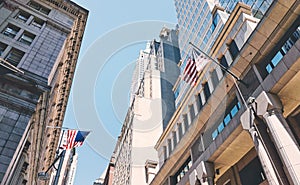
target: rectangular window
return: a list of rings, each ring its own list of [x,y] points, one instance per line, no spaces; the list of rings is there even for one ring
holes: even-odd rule
[[[206,101],[207,102],[211,94],[210,89],[208,83],[209,82],[205,82],[203,85],[203,88]]]
[[[177,135],[175,131],[173,131],[172,134],[173,139],[173,143],[174,149],[177,144]]]
[[[235,41],[233,39],[232,41],[229,45],[229,51],[232,57],[232,60],[234,60],[237,56],[239,52],[239,50],[237,46]]]
[[[0,57],[6,48],[7,46],[7,45],[3,43],[0,42]]]
[[[185,113],[183,116],[183,121],[185,129],[185,131],[186,133],[189,127],[187,116]]]
[[[18,20],[20,20],[22,22],[27,23],[25,22],[29,19],[30,15],[29,13],[22,11],[20,11],[15,18]]]
[[[228,68],[228,64],[226,59],[225,56],[224,54],[220,60],[220,63],[223,67],[227,69]],[[224,75],[226,72],[223,68],[222,71]]]
[[[182,123],[178,123],[178,128],[179,140],[182,138],[183,134],[183,132]]]
[[[203,105],[201,97],[201,94],[199,92],[197,96],[198,97],[199,109],[200,111],[202,109]]]
[[[40,29],[40,27],[41,29],[44,24],[44,21],[43,20],[36,17],[35,16],[32,22],[31,21],[31,25],[32,25]]]
[[[168,160],[167,159],[167,147],[165,146],[163,146],[163,149],[164,161]]]
[[[192,104],[193,105],[189,105],[189,109],[191,120],[192,123],[195,117],[195,114],[194,105]]]
[[[10,24],[4,29],[3,34],[11,38],[14,38],[17,34],[20,29],[20,28],[17,27],[13,25]]]
[[[221,122],[218,127],[218,129],[217,129],[219,133],[224,129],[224,124],[225,123]]]
[[[47,8],[33,1],[30,1],[28,4],[29,6],[38,11],[46,15],[48,15],[50,13],[50,9]]]
[[[213,70],[211,73],[211,78],[214,88],[214,90],[217,86],[219,82],[219,81],[216,70]]]
[[[168,146],[168,153],[170,157],[172,150],[172,146],[171,139],[169,139],[167,140]]]
[[[27,45],[31,45],[31,44],[33,41],[35,37],[36,36],[28,32],[24,32],[20,38],[19,41]]]
[[[5,59],[7,61],[11,63],[12,65],[17,66],[21,60],[25,53],[24,52],[17,49],[13,48],[8,54]]]

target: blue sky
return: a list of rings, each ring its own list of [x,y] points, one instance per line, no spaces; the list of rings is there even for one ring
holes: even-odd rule
[[[87,142],[81,147],[77,149],[79,156],[78,166],[75,181],[75,185],[85,185],[92,184],[94,180],[100,176],[106,167],[113,149],[128,107],[130,82],[135,60],[137,57],[140,49],[144,49],[146,40],[157,39],[160,29],[165,25],[169,26],[169,23],[173,25],[177,22],[174,4],[173,0],[162,0],[143,1],[139,0],[119,1],[113,0],[109,1],[91,0],[75,0],[76,3],[84,7],[90,11],[87,25],[80,53],[79,60],[67,109],[64,126],[71,128],[77,128],[85,130],[92,130],[92,132],[88,137]]]

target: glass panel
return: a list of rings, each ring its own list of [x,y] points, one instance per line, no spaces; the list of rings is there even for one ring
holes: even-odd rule
[[[17,27],[12,25],[8,25],[3,32],[3,34],[11,38],[14,38],[20,29],[20,28]]]
[[[230,114],[226,114],[228,115],[224,118],[224,121],[225,125],[229,125],[227,124],[229,123],[231,119]]]
[[[7,45],[3,43],[0,42],[0,57],[6,48],[7,46]]]
[[[273,63],[274,67],[277,66],[277,65],[279,62],[283,57],[282,53],[280,51],[278,52],[277,53],[271,61]]]
[[[212,134],[213,141],[217,136],[218,134],[218,130],[215,130]]]
[[[222,123],[224,122],[220,123],[218,127],[218,132],[220,133],[224,128],[224,124]]]
[[[27,45],[30,45],[33,41],[35,37],[36,36],[32,34],[27,32],[24,32],[20,39],[18,40],[21,42]]]
[[[31,24],[32,25],[38,28],[42,28],[42,27],[44,23],[44,21],[36,17],[35,17]]]
[[[229,51],[231,55],[233,60],[235,59],[239,52],[239,50],[237,46],[235,41],[234,40],[230,43],[229,47]]]
[[[235,105],[231,111],[231,116],[233,117],[237,114],[238,110],[238,107],[236,106]]]
[[[18,65],[22,58],[24,54],[24,52],[13,48],[8,54],[6,58],[5,59],[12,64],[16,66]]]
[[[30,14],[26,12],[20,11],[18,15],[17,14],[16,19],[21,21],[25,23],[29,18],[30,16]]]

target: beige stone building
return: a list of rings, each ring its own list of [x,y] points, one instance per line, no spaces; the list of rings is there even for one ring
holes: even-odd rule
[[[202,71],[195,87],[186,85],[186,90],[178,96],[176,110],[155,146],[159,157],[159,170],[152,181],[151,185],[171,185],[175,184],[182,185],[209,184],[229,185],[298,184],[300,183],[300,152],[299,148],[300,138],[299,113],[300,97],[300,75],[299,71],[300,57],[300,7],[299,1],[293,0],[288,1],[280,0],[276,1],[259,1],[268,4],[258,16],[254,16],[253,8],[241,2],[236,4],[210,48],[208,53],[215,61],[220,63],[242,80],[238,81],[222,69],[216,63],[212,62]],[[213,4],[208,0],[212,13],[226,10],[219,4]],[[176,82],[179,86],[181,78]],[[176,93],[177,85],[173,88]]]
[[[0,76],[0,136],[0,179],[1,185],[5,185],[28,184],[32,185],[41,184],[46,184],[49,182],[38,180],[38,172],[45,171],[51,165],[55,158],[60,134],[60,129],[54,129],[49,127],[61,127],[64,117],[71,86],[78,57],[88,15],[88,11],[69,0],[64,1],[58,0],[41,0],[37,1],[29,0],[5,0],[0,2],[0,51],[1,57]],[[49,174],[55,169],[51,168]]]

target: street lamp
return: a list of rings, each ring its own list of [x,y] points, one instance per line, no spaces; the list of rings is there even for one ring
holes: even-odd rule
[[[49,175],[45,172],[39,172],[38,175],[38,179],[41,180],[45,181],[50,179]]]

